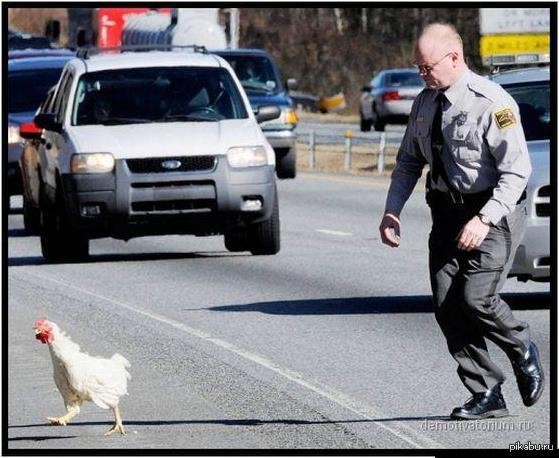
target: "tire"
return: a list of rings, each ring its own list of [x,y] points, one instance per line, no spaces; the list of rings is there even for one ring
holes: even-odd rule
[[[386,124],[384,120],[373,110],[373,126],[375,130],[381,132],[385,131],[385,128]]]
[[[250,251],[249,248],[250,247],[248,233],[247,229],[236,229],[228,232],[224,235],[224,241],[226,249],[231,252],[237,252]]]
[[[39,208],[34,207],[25,196],[25,193],[23,196],[23,219],[25,228],[30,234],[35,235],[39,235],[40,231],[40,212]]]
[[[40,206],[40,232],[41,248],[43,256],[47,262],[57,263],[60,262],[73,262],[85,260],[88,256],[89,246],[89,240],[76,232],[70,226],[65,213],[65,210],[60,198],[58,198],[56,204],[48,203],[45,199],[45,204]]]
[[[274,197],[274,201],[272,213],[268,220],[252,225],[249,229],[250,250],[253,255],[274,255],[278,253],[280,249],[280,230],[279,207],[277,195],[277,190]]]
[[[369,132],[371,129],[372,122],[373,121],[364,119],[362,113],[360,113],[360,130],[363,132]]]
[[[296,150],[294,146],[290,148],[285,150],[278,150],[276,153],[276,173],[279,179],[292,179],[296,177]]]

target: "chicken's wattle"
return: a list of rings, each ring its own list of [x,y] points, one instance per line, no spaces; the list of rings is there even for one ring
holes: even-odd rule
[[[48,344],[52,343],[53,339],[53,337],[52,333],[44,332],[43,333],[37,334],[36,337],[39,340],[44,344]]]

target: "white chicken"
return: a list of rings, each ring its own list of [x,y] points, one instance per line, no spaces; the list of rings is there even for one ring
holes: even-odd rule
[[[64,401],[67,413],[60,417],[47,417],[49,424],[54,425],[65,425],[79,413],[81,404],[85,401],[91,401],[101,408],[106,409],[112,409],[115,417],[115,425],[104,435],[109,435],[116,431],[125,434],[118,406],[120,397],[127,393],[127,382],[131,377],[127,369],[131,365],[123,356],[117,353],[109,359],[91,356],[81,351],[79,346],[75,343],[54,323],[46,319],[38,319],[34,326],[36,338],[43,343],[48,345],[53,365],[54,381]]]

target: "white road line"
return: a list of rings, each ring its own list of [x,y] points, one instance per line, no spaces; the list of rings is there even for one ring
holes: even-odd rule
[[[323,229],[316,229],[317,232],[329,235],[342,236],[351,236],[354,234],[347,232],[338,231]]]
[[[229,342],[212,336],[208,333],[191,327],[173,319],[162,315],[137,308],[130,304],[104,296],[77,286],[46,276],[27,271],[26,274],[48,281],[122,307],[133,312],[163,323],[206,341],[264,367],[298,384],[368,420],[375,422],[376,419],[382,419],[388,417],[378,410],[366,405],[361,401],[355,400],[340,392],[318,382],[305,380],[304,376],[290,369],[281,367],[272,361],[260,355],[240,348]],[[374,424],[391,433],[416,448],[433,448],[442,449],[443,445],[429,438],[402,422],[394,421],[393,424],[406,431],[408,435],[396,429],[379,422]]]

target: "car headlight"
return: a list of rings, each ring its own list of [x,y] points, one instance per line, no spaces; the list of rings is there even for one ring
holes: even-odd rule
[[[279,128],[284,129],[287,127],[290,129],[294,129],[297,125],[298,121],[298,117],[296,113],[292,108],[288,107],[284,107],[281,109],[281,113],[278,118],[263,122],[259,125],[265,130],[274,130]]]
[[[280,118],[281,121],[286,124],[291,124],[295,128],[298,122],[298,118],[296,112],[291,108],[284,108],[281,113]]]
[[[71,159],[71,173],[108,173],[114,171],[115,159],[111,153],[88,153],[86,154],[74,154]]]
[[[236,168],[245,167],[261,166],[267,164],[267,156],[265,148],[262,146],[248,146],[246,147],[235,147],[229,148],[227,155],[228,161],[231,166]]]
[[[19,126],[17,125],[9,125],[8,128],[8,143],[11,144],[19,143],[23,141],[20,135],[19,130]]]

